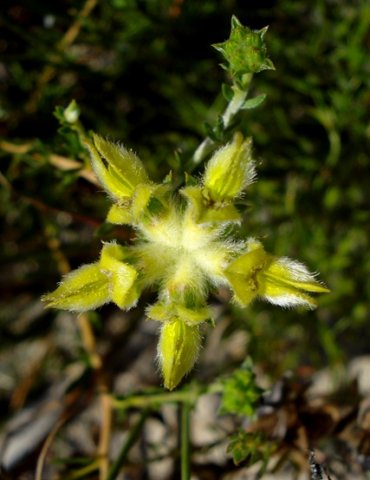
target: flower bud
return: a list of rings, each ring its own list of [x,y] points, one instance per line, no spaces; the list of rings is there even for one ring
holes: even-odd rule
[[[192,368],[198,356],[201,338],[198,326],[189,326],[183,320],[176,319],[176,320],[165,322],[162,327],[158,348],[158,352],[165,388],[172,390],[179,384],[182,379]]]
[[[267,51],[264,39],[268,26],[262,29],[257,31],[244,26],[240,23],[236,16],[232,16],[231,31],[229,39],[222,43],[220,43],[212,46],[222,54],[228,63],[226,67],[232,76],[241,81],[243,75],[257,73],[261,71],[275,68],[272,62],[267,56]]]
[[[80,114],[80,110],[75,100],[72,100],[64,111],[64,117],[67,122],[71,124],[76,123],[78,119]]]
[[[233,141],[215,152],[208,164],[203,178],[204,186],[208,192],[212,200],[216,202],[232,201],[241,194],[244,189],[254,180],[255,174],[254,163],[252,159],[252,142],[250,138],[244,140],[241,134],[237,133],[234,137]]]
[[[91,153],[91,159],[93,168],[102,185],[109,194],[116,200],[123,200],[132,197],[136,187],[142,183],[150,183],[145,169],[139,158],[131,151],[129,151],[122,147],[106,140],[94,133],[92,141],[85,141]]]
[[[110,301],[109,280],[105,274],[101,272],[99,264],[93,263],[94,264],[85,265],[70,273],[65,276],[59,286],[56,290],[42,297],[42,299],[50,307],[73,311],[82,312],[95,309],[104,304]]]

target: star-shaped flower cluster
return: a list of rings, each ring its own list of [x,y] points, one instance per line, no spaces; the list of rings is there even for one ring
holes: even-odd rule
[[[81,267],[65,276],[57,289],[42,298],[49,306],[79,312],[96,309],[106,303],[113,302],[121,309],[128,310],[136,305],[144,289],[156,289],[158,293],[157,301],[146,309],[147,317],[161,323],[158,355],[165,387],[172,390],[192,368],[197,358],[201,342],[200,325],[212,317],[207,301],[210,292],[222,286],[230,288],[235,302],[244,308],[256,298],[262,298],[274,304],[286,307],[300,305],[309,308],[315,307],[315,301],[309,294],[328,291],[303,265],[284,257],[278,258],[267,253],[259,241],[252,238],[241,241],[234,238],[230,224],[240,224],[241,215],[235,204],[255,177],[251,140],[237,133],[231,142],[217,150],[207,164],[202,179],[196,180],[189,176],[187,185],[176,191],[169,176],[161,183],[155,183],[150,180],[142,162],[134,153],[95,134],[87,143],[95,173],[113,202],[107,217],[109,223],[131,225],[136,233],[135,239],[128,245],[120,245],[115,242],[103,243],[99,261]]]

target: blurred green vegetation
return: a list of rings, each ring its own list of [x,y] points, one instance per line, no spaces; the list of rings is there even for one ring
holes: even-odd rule
[[[73,98],[79,103],[83,125],[137,150],[153,178],[160,179],[171,169],[180,172],[205,134],[205,122],[214,123],[225,102],[219,90],[226,74],[218,65],[222,59],[210,45],[227,39],[232,13],[244,24],[256,29],[271,25],[265,40],[277,71],[260,73],[253,78],[252,91],[256,94],[267,93],[267,100],[256,110],[244,113],[241,130],[253,137],[259,177],[246,196],[250,207],[243,226],[244,234],[261,238],[270,252],[299,259],[318,272],[332,292],[320,298],[316,312],[297,312],[281,310],[257,303],[246,311],[228,307],[232,319],[225,335],[244,329],[248,335],[248,353],[274,378],[286,370],[307,366],[314,369],[343,362],[354,355],[370,353],[370,330],[368,325],[370,289],[367,279],[370,268],[368,236],[369,147],[370,65],[368,52],[370,17],[368,1],[321,0],[237,1],[126,0],[90,1],[91,13],[81,16],[86,4],[80,0],[72,2],[5,1],[2,7],[0,51],[0,86],[2,98],[0,110],[1,208],[1,276],[0,333],[4,349],[24,339],[51,331],[54,312],[39,311],[31,327],[19,314],[39,300],[40,295],[53,289],[64,268],[60,250],[74,267],[95,259],[102,239],[110,238],[110,229],[101,227],[108,205],[102,190],[81,176],[70,160],[86,165],[87,156],[74,133],[59,124],[53,113],[57,105],[66,108]],[[131,233],[115,229],[116,238],[123,241]],[[73,41],[64,36],[73,25]]]

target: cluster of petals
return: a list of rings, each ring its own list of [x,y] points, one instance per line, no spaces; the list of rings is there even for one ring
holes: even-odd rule
[[[278,258],[266,252],[260,241],[252,238],[241,241],[234,238],[230,225],[239,225],[241,214],[236,204],[255,177],[251,140],[237,133],[231,142],[218,149],[206,165],[203,177],[198,180],[188,175],[186,185],[176,191],[170,174],[161,184],[151,181],[141,160],[131,151],[95,135],[87,142],[94,171],[112,201],[106,220],[111,223],[131,225],[136,234],[130,245],[120,245],[115,242],[103,243],[99,261],[81,267],[65,276],[56,290],[44,296],[43,300],[52,307],[79,312],[96,309],[106,303],[113,302],[121,309],[128,310],[136,305],[144,288],[158,291],[157,302],[146,309],[147,317],[162,323],[158,349],[158,356],[165,387],[172,390],[192,368],[197,358],[201,342],[200,324],[212,319],[207,300],[210,292],[222,286],[230,288],[235,302],[243,308],[258,297],[281,307],[301,306],[311,308],[315,307],[315,301],[311,294],[328,291],[302,264],[284,257]]]

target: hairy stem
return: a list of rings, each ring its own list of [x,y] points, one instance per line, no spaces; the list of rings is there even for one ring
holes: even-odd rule
[[[252,74],[245,74],[243,80],[243,86],[242,88],[235,84],[231,87],[233,91],[233,96],[226,108],[222,116],[222,122],[224,130],[228,128],[236,115],[242,107],[247,97],[250,84],[252,78]],[[211,138],[207,136],[197,148],[192,158],[193,167],[199,164],[212,152],[215,147],[215,142]]]

